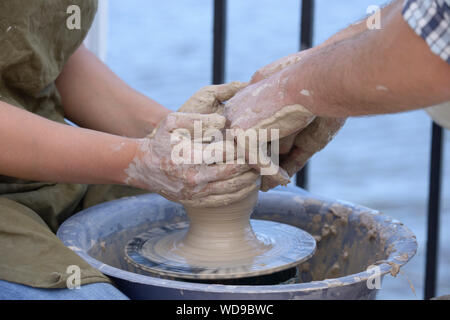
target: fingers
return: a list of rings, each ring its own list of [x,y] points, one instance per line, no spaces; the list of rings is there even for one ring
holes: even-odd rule
[[[257,130],[264,129],[268,130],[275,129],[279,131],[279,138],[283,138],[307,126],[314,120],[315,116],[306,108],[298,104],[291,105],[287,105],[278,100],[280,92],[279,83],[280,79],[272,77],[248,87],[236,94],[233,98],[229,100],[225,106],[224,114],[230,123],[230,128],[246,130],[251,129]]]
[[[300,170],[306,163],[312,155],[321,150],[331,141],[343,125],[345,123],[345,119],[329,118],[323,118],[318,118],[309,126],[298,135],[295,140],[295,146],[291,151],[286,159],[280,164],[287,172],[291,176]]]
[[[216,164],[214,165],[200,165],[192,168],[192,174],[187,177],[188,180],[187,183],[193,186],[197,186],[198,185],[203,186],[210,182],[217,181],[227,180],[250,170],[250,167],[246,164],[239,165],[235,164]]]
[[[223,163],[232,164],[245,164],[245,157],[241,157],[238,162],[236,146],[234,141],[226,140],[220,140],[220,136],[217,140],[214,136],[213,141],[208,138],[202,140],[209,143],[203,146],[203,162],[208,165],[216,163],[219,164]]]
[[[265,192],[268,191],[273,188],[280,185],[287,186],[290,182],[289,176],[285,170],[281,167],[279,167],[279,171],[276,174],[272,175],[263,175],[262,177],[260,190]]]
[[[264,191],[270,190],[265,187],[264,182],[268,179],[276,182],[276,185],[287,185],[290,181],[289,176],[285,170],[279,165],[279,154],[278,149],[276,146],[277,141],[273,141],[269,144],[270,146],[270,153],[268,150],[268,145],[260,145],[258,150],[255,152],[254,150],[250,152],[247,159],[251,167],[260,173],[262,177],[262,183],[261,190]],[[252,158],[252,153],[258,153]]]
[[[292,147],[296,138],[296,133],[309,125],[313,121],[314,117],[309,111],[298,105],[283,108],[270,118],[260,122],[255,129],[259,133],[251,132],[254,130],[249,130],[243,131],[235,130],[237,146],[239,151],[245,150],[245,158],[249,164],[264,176],[271,176],[262,180],[267,180],[274,181],[269,184],[281,185],[287,185],[290,181],[288,173],[283,168],[279,166],[279,157],[280,153],[287,153]],[[264,138],[261,130],[267,130],[266,135],[266,139],[260,140]],[[282,142],[281,149],[279,142],[280,137],[287,137]],[[268,189],[264,185],[263,186],[263,191]],[[267,147],[270,145],[270,153]]]
[[[215,129],[220,130],[225,127],[226,120],[223,116],[216,114],[208,114],[186,113],[172,113],[167,116],[165,120],[165,127],[166,131],[171,132],[177,129],[183,128],[189,131],[194,136],[194,130],[201,130],[202,135],[208,130]]]
[[[290,181],[287,183],[283,180],[281,179],[277,176],[262,176],[260,191],[266,192],[278,186],[282,185],[286,186]]]
[[[246,162],[263,176],[272,176],[280,184],[284,185],[290,182],[289,177],[285,171],[279,166],[279,140],[275,133],[268,137],[269,136],[264,137],[256,134],[247,134],[243,132],[238,132],[236,131],[234,135],[235,136],[237,151],[236,158],[243,159],[245,158]],[[290,137],[291,143],[292,145],[295,136]],[[270,143],[267,141],[273,139]]]
[[[231,194],[237,192],[242,189],[252,186],[258,183],[259,185],[259,175],[256,171],[252,170],[233,177],[229,179],[220,181],[212,182],[208,184],[200,190],[195,192],[192,197],[192,199],[196,199],[212,195],[224,195]]]
[[[218,101],[223,102],[224,102],[232,98],[236,93],[245,88],[249,84],[246,82],[242,82],[237,81],[225,84],[216,86],[216,89],[215,94]]]
[[[345,122],[345,119],[327,118],[316,118],[310,125],[298,134],[295,137],[294,143],[287,156],[281,161],[280,166],[285,169],[288,176],[292,176],[304,167],[308,160],[317,152],[321,150],[329,143]],[[267,191],[281,184],[277,176],[262,176],[261,189],[263,191]]]
[[[259,184],[257,183],[245,187],[233,193],[218,195],[210,195],[202,198],[196,199],[183,200],[179,201],[184,205],[190,207],[218,207],[225,206],[238,201],[242,200],[247,197],[253,192],[259,188]]]
[[[283,168],[279,164],[279,152],[272,152],[275,150],[271,150],[270,155],[267,149],[260,153],[261,149],[256,156],[252,158],[250,155],[249,162],[251,167],[259,172],[263,177],[268,176],[273,177],[271,178],[279,182],[277,184],[286,185],[290,182],[289,176]],[[253,161],[256,160],[256,162]]]
[[[283,160],[281,164],[288,174],[290,176],[292,176],[304,167],[307,162],[314,154],[315,153],[295,146],[294,147],[289,154],[287,158]]]
[[[210,90],[209,86],[204,88],[203,88],[195,94],[188,100],[179,108],[178,112],[189,113],[194,113],[205,114],[216,113],[218,108],[219,102],[215,98],[214,94]]]
[[[250,118],[243,117],[232,123],[232,128],[236,127],[239,128],[245,128],[250,127],[257,130],[264,129],[268,130],[269,133],[271,129],[279,130],[279,138],[283,138],[292,134],[297,131],[307,127],[316,117],[307,109],[300,105],[291,105],[289,106],[285,106],[276,111],[272,114],[264,114]]]
[[[247,83],[237,82],[231,82],[231,83],[220,85],[213,85],[204,87],[196,93],[187,101],[182,105],[178,112],[189,113],[197,113],[204,114],[217,113],[221,113],[219,109],[221,103],[226,101],[230,99],[239,91],[247,86]]]
[[[344,124],[346,119],[342,118],[333,118],[317,117],[302,133],[296,136],[295,143],[296,146],[310,152],[314,153],[322,149],[333,139],[337,132],[341,129]]]
[[[293,146],[297,135],[298,135],[298,131],[284,138],[280,139],[279,144],[279,153],[282,154],[288,154],[290,150],[291,150]]]
[[[216,98],[215,94],[216,86],[205,86],[197,92],[182,105],[178,112],[189,113],[198,113],[203,114],[216,113],[219,103]]]

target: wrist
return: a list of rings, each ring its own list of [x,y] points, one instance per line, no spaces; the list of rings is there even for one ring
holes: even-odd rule
[[[295,105],[300,105],[305,108],[309,111],[311,111],[314,100],[314,96],[316,92],[309,83],[308,78],[304,73],[304,63],[302,62],[297,65],[293,65],[285,69],[279,73],[279,77],[278,81],[281,85],[282,105],[288,106]]]
[[[163,120],[171,111],[161,105],[155,101],[143,95],[138,92],[133,92],[133,98],[130,98],[129,101],[133,101],[133,106],[129,111],[133,119],[132,124],[133,122],[133,137],[138,138],[143,138],[150,134],[157,126],[161,120]],[[126,104],[130,104],[129,102]]]
[[[140,141],[144,139],[127,138],[123,138],[123,140],[117,144],[111,146],[112,151],[111,155],[112,161],[110,162],[114,165],[111,166],[110,180],[111,179],[110,183],[114,184],[127,185],[132,185],[137,187],[136,183],[132,182],[126,171],[135,163],[138,158]]]
[[[153,139],[147,138],[143,138],[141,139],[133,139],[133,143],[134,151],[131,160],[129,160],[125,167],[120,173],[119,178],[122,184],[129,185],[137,188],[144,189],[154,192],[158,191],[155,187],[155,178],[158,174],[157,172],[160,164],[157,159],[158,158],[153,151]]]

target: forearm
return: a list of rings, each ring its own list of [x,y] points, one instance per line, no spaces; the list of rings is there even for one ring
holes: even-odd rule
[[[401,3],[396,3],[383,17],[384,25],[382,30],[367,31],[356,36],[324,47],[309,55],[299,63],[290,67],[276,75],[283,79],[288,79],[286,88],[287,104],[301,104],[317,115],[333,117],[341,117],[400,112],[430,106],[450,99],[450,69],[447,63],[432,53],[424,40],[416,35],[401,17]]]
[[[353,24],[333,35],[322,43],[312,48],[298,52],[282,58],[262,68],[255,73],[252,78],[251,83],[255,83],[276,73],[289,66],[294,64],[326,47],[340,42],[357,36],[367,31],[368,31],[367,22],[367,17]],[[390,3],[386,6],[380,9],[380,16],[384,17],[391,11],[393,6],[399,4],[402,0],[397,0]]]
[[[368,31],[367,22],[367,17],[357,22],[344,29],[335,34],[329,38],[324,42],[316,47],[319,49],[324,47],[328,45],[334,44],[339,42],[356,36],[364,32]],[[397,5],[403,1],[401,0],[395,0],[387,5],[380,9],[380,17],[384,17],[389,14],[393,7]]]
[[[67,118],[82,127],[129,137],[143,137],[150,133],[160,120],[164,118],[170,111],[151,99],[144,96],[131,88],[119,78],[93,54],[82,45],[68,61],[56,82],[57,86],[62,98],[63,107]]]
[[[30,180],[66,183],[107,184],[121,184],[126,178],[124,171],[132,160],[136,152],[137,140],[70,126],[57,123],[4,103],[0,101],[0,175],[10,176]]]

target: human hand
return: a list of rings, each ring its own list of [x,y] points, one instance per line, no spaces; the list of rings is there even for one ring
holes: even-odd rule
[[[249,86],[240,92],[226,104],[224,114],[230,122],[231,128],[240,128],[246,130],[251,128],[258,129],[279,129],[279,138],[280,172],[276,175],[266,175],[262,176],[261,190],[266,191],[286,182],[285,176],[291,177],[305,165],[309,158],[326,146],[344,124],[346,119],[317,117],[301,105],[290,102],[286,96],[287,68],[294,64],[298,63],[313,50],[308,50],[280,59],[257,71],[253,76]],[[313,94],[307,90],[301,90],[306,99],[311,99]]]
[[[159,193],[170,200],[175,201],[191,206],[220,206],[240,200],[259,187],[259,175],[246,165],[228,164],[207,164],[203,162],[197,164],[193,158],[196,150],[202,151],[208,146],[207,135],[202,134],[202,141],[195,141],[190,137],[194,137],[194,126],[196,121],[201,121],[203,134],[209,130],[222,130],[225,126],[226,119],[222,116],[217,114],[203,114],[171,113],[157,127],[149,137],[139,140],[139,145],[135,156],[126,171],[127,178],[125,183]],[[189,155],[183,155],[191,158],[189,163],[179,165],[173,156],[173,147],[181,143],[188,143],[194,152]]]
[[[190,112],[206,114],[214,113],[223,114],[227,108],[225,102],[230,99],[247,86],[247,83],[233,82],[227,84],[207,86],[201,89],[192,96],[178,111],[181,112]],[[263,167],[270,169],[273,179],[277,181],[281,184],[287,184],[289,181],[289,177],[285,171],[272,161],[271,157],[265,157],[265,166]],[[257,162],[252,164],[256,168],[260,171],[263,166],[258,148],[255,150],[249,151],[247,145],[241,146],[235,145],[236,148],[246,149],[244,152],[248,159],[250,153],[256,154]],[[230,115],[227,120],[227,128],[231,124],[230,120],[234,118]]]
[[[249,84],[236,81],[230,83],[218,85],[211,85],[203,87],[187,100],[180,108],[178,112],[186,113],[209,114],[215,113],[219,114],[223,114],[224,103],[231,98],[238,92],[247,86]]]

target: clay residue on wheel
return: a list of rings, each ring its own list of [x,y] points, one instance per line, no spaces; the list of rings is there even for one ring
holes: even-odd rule
[[[401,224],[372,210],[340,202],[329,202],[310,197],[300,196],[295,196],[294,200],[300,213],[289,215],[282,215],[275,212],[263,214],[256,212],[253,218],[287,223],[298,227],[311,234],[317,240],[317,250],[313,257],[308,261],[298,266],[298,276],[287,283],[301,283],[331,279],[352,275],[365,271],[369,266],[387,263],[391,267],[390,271],[394,274],[399,271],[398,267],[408,261],[415,252],[413,246],[404,253],[405,249],[398,246],[404,239],[415,239],[412,234],[402,232],[398,235],[397,231]],[[149,275],[145,271],[137,270],[131,265],[124,261],[124,248],[127,242],[137,235],[156,225],[162,225],[187,220],[181,216],[169,221],[160,221],[142,225],[132,230],[124,230],[104,239],[100,239],[89,252],[95,258],[109,265],[128,271]],[[380,225],[385,218],[385,224]],[[397,252],[404,252],[396,256]],[[104,243],[101,247],[99,243]]]

